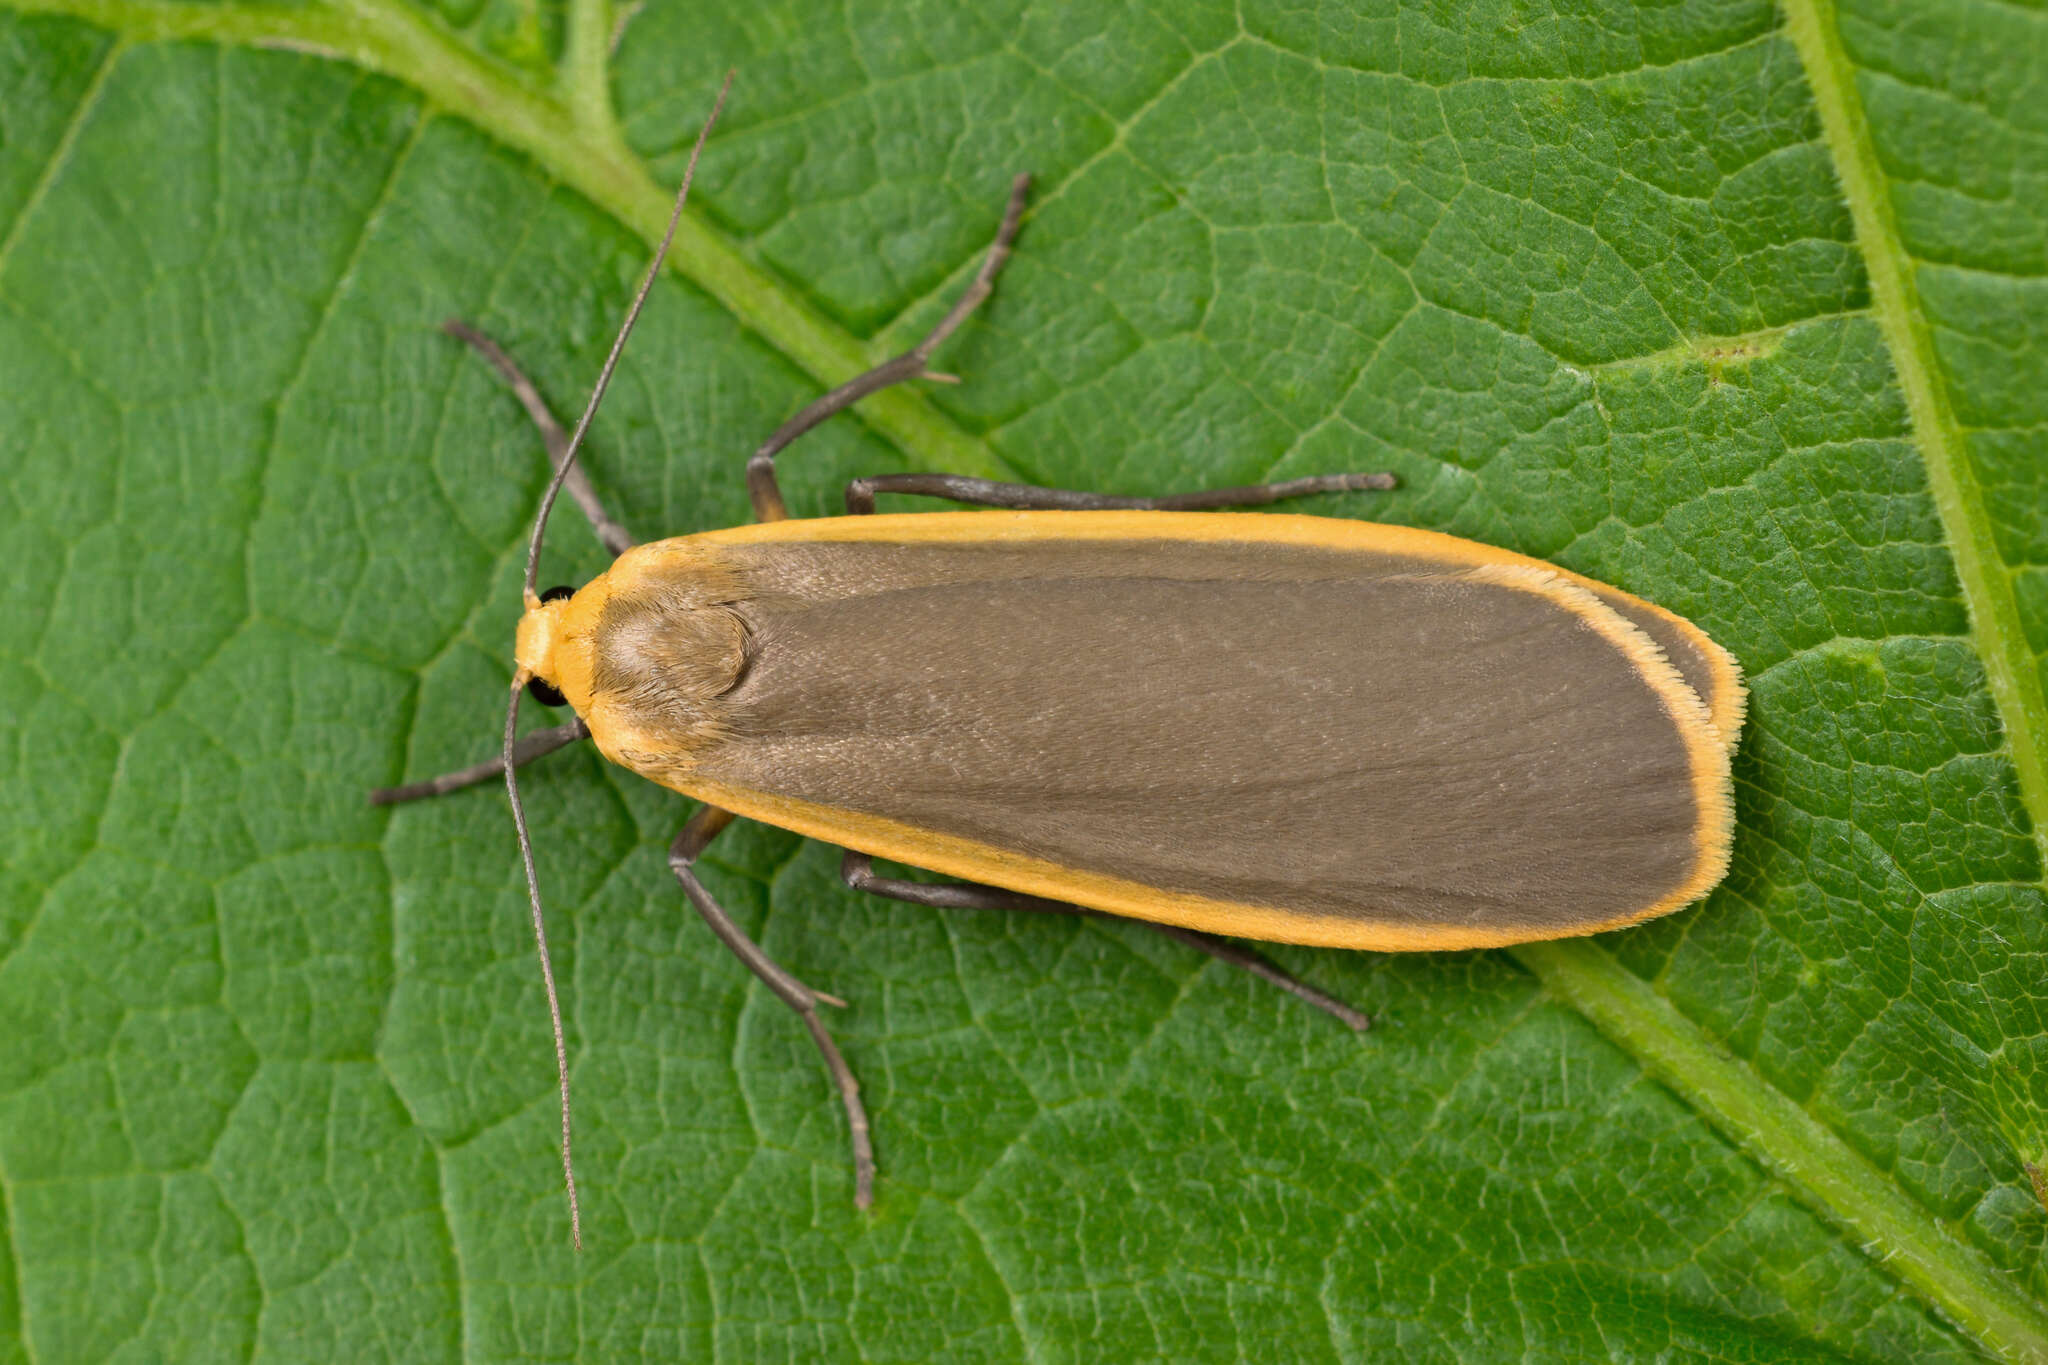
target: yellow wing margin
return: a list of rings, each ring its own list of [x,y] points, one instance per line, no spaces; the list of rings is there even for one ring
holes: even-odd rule
[[[1530,939],[1602,932],[1668,913],[1704,895],[1727,871],[1733,826],[1728,755],[1742,718],[1742,690],[1735,662],[1691,623],[1650,606],[1681,625],[1725,674],[1717,715],[1685,681],[1652,639],[1600,599],[1620,591],[1526,557],[1426,530],[1294,515],[1228,513],[980,511],[787,520],[724,529],[687,538],[693,547],[801,542],[974,543],[1085,539],[1261,542],[1412,556],[1512,589],[1542,595],[1574,614],[1624,656],[1658,698],[1683,739],[1698,813],[1693,868],[1679,885],[1649,904],[1618,916],[1536,934],[1523,926],[1377,924],[1172,891],[1104,874],[1079,870],[990,845],[875,816],[678,773],[674,789],[732,812],[821,840],[938,873],[1136,918],[1257,940],[1380,951],[1443,950],[1501,946]]]

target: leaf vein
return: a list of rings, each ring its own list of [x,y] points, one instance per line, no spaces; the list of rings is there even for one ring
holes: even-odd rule
[[[37,179],[4,236],[0,236],[0,277],[4,277],[5,269],[12,252],[64,167],[68,164],[81,130],[101,98],[110,75],[127,49],[127,43],[118,41],[109,45]]]

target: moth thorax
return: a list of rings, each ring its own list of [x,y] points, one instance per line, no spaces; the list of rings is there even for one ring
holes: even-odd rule
[[[747,662],[748,628],[732,605],[691,603],[681,594],[657,590],[615,595],[606,602],[591,635],[591,714],[634,734],[638,748],[678,746],[678,759],[724,729],[724,697],[739,683]]]

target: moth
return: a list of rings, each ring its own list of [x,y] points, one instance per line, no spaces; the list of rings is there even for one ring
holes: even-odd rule
[[[473,327],[447,324],[497,368],[537,422],[557,468],[532,532],[500,760],[372,796],[380,803],[436,794],[502,773],[511,797],[555,1033],[565,1177],[579,1246],[565,1050],[517,767],[587,736],[608,759],[703,803],[674,840],[668,861],[685,895],[716,936],[805,1022],[848,1118],[858,1206],[871,1203],[876,1160],[859,1086],[818,1010],[837,1001],[781,968],[731,920],[692,869],[707,844],[736,816],[761,820],[843,847],[842,877],[855,888],[922,905],[1129,916],[1257,974],[1358,1029],[1369,1021],[1231,939],[1388,951],[1482,947],[1600,932],[1666,913],[1703,896],[1726,872],[1733,823],[1729,761],[1743,722],[1745,690],[1737,662],[1692,622],[1615,588],[1507,551],[1424,530],[1329,518],[1224,511],[1318,493],[1390,489],[1392,476],[1364,472],[1144,499],[935,474],[888,474],[853,481],[842,517],[791,519],[777,484],[776,457],[803,433],[883,387],[928,375],[933,352],[989,294],[1023,221],[1029,178],[1017,177],[991,251],[955,306],[916,347],[806,406],[754,452],[746,467],[756,524],[634,545],[573,462],[672,237],[711,121],[705,123],[668,226],[574,433],[567,437],[512,359]],[[534,591],[548,512],[566,485],[616,560],[582,588]],[[521,692],[576,711],[571,723],[516,739]],[[940,498],[989,510],[877,515],[883,492]],[[877,876],[876,856],[958,879],[939,884]]]

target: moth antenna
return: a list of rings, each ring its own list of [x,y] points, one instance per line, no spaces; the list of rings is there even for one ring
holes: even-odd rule
[[[530,540],[524,585],[525,597],[531,604],[537,592],[538,559],[549,515],[620,358],[627,339],[634,326],[668,252],[677,229],[700,156],[712,128],[721,111],[735,73],[728,70],[712,109],[696,139],[664,234],[645,273],[562,458],[542,500]]]
[[[532,923],[551,1020],[558,1075],[561,1121],[561,1153],[575,1249],[581,1250],[580,1211],[573,1166],[569,1077],[564,1030],[557,988],[548,946],[541,899],[539,894],[534,853],[519,791],[513,754],[520,699],[528,678],[523,668],[516,672],[508,705],[503,744],[506,783],[528,888]]]
[[[574,1244],[581,1251],[580,1209],[573,1166],[571,1107],[565,1037],[557,987],[548,946],[533,847],[518,788],[514,751],[520,698],[530,676],[523,667],[515,672],[503,736],[504,773],[529,894],[532,923],[551,1021],[560,1095],[562,1161]],[[523,597],[530,607],[538,604],[536,589],[538,560],[549,516],[652,286],[672,244],[702,150],[725,102],[734,75],[729,69],[695,143],[662,238],[638,288],[591,395],[542,499],[529,543]]]

